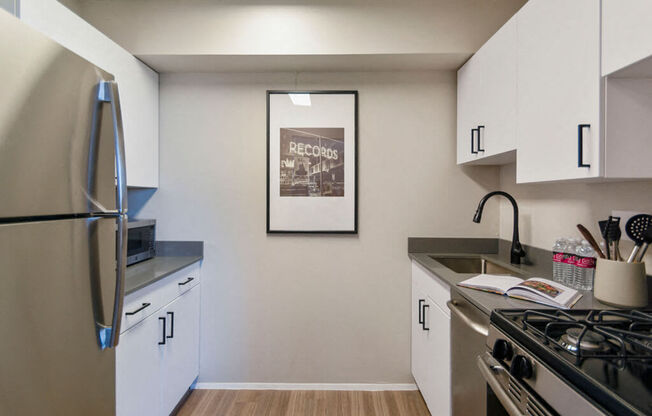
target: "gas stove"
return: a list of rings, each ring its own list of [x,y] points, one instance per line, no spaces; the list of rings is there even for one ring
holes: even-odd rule
[[[589,415],[593,414],[622,415],[652,415],[652,310],[574,310],[567,311],[544,309],[528,310],[495,310],[491,316],[491,324],[487,345],[488,353],[477,359],[483,374],[509,414],[538,415]]]

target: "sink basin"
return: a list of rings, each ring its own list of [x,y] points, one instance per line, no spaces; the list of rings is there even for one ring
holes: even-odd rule
[[[521,277],[521,274],[501,266],[491,261],[483,259],[479,257],[455,257],[433,256],[429,256],[433,259],[440,263],[447,268],[457,273],[473,273],[478,274],[482,273],[508,275],[512,276]]]

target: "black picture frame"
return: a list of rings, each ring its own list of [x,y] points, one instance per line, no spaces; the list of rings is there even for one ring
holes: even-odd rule
[[[359,149],[358,102],[358,90],[267,90],[266,93],[266,230],[267,234],[331,234],[358,235],[358,230],[358,153]],[[312,95],[323,94],[353,94],[354,102],[354,183],[353,230],[283,230],[271,229],[270,224],[270,128],[270,100],[271,96],[277,94],[308,94]]]

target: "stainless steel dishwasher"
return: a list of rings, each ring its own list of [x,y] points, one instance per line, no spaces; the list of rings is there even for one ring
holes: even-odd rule
[[[477,357],[485,352],[490,318],[458,293],[456,290],[451,290],[451,300],[446,303],[451,312],[451,378],[452,416],[485,416],[487,412],[486,407],[486,383],[476,363]]]

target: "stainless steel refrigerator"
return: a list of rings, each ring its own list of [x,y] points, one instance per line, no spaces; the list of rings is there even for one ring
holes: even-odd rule
[[[6,13],[0,9],[0,175],[0,415],[88,415],[99,416],[115,414],[115,348],[118,344],[124,292],[126,249],[126,186],[123,139],[118,91],[112,75],[98,68]]]

